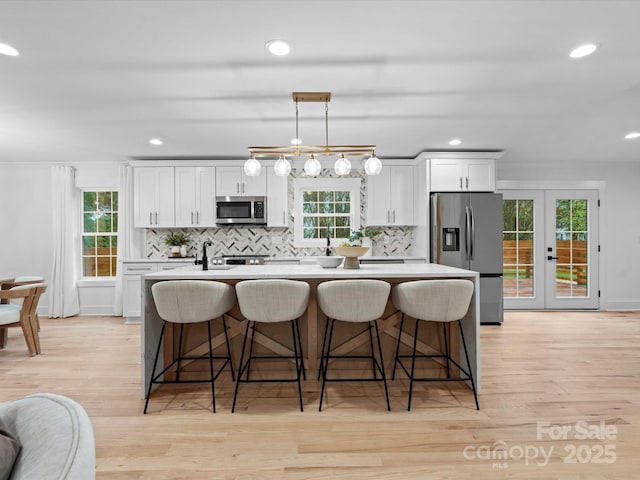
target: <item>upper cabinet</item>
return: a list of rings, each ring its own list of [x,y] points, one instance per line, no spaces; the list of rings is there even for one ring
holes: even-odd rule
[[[215,227],[216,214],[215,207],[215,184],[216,172],[214,167],[175,167],[175,227]]]
[[[477,159],[472,159],[432,158],[430,161],[430,190],[434,192],[481,191],[495,191],[496,179],[495,164],[495,160],[483,158]]]
[[[174,175],[174,167],[140,167],[134,169],[134,221],[135,227],[152,228],[163,228],[173,227],[175,223]]]
[[[216,167],[216,195],[221,196],[265,196],[267,192],[267,184],[265,168],[263,168],[260,175],[255,177],[246,176],[242,166],[237,167]]]
[[[277,176],[272,168],[267,168],[266,176],[267,178],[267,203],[266,207],[267,215],[267,227],[288,227],[288,177]]]
[[[378,226],[397,226],[414,224],[414,199],[413,184],[414,178],[412,166],[392,166],[384,165],[381,174],[367,177],[367,225]]]

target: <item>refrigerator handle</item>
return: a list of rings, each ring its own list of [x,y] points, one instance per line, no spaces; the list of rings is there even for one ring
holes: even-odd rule
[[[470,223],[471,227],[470,240],[470,248],[469,257],[472,261],[473,259],[474,254],[475,232],[475,222],[474,218],[473,207],[471,206],[469,207],[470,211]]]
[[[471,222],[471,217],[469,209],[469,206],[465,206],[465,252],[467,260],[471,259],[470,258],[470,250],[471,246],[470,244]]]

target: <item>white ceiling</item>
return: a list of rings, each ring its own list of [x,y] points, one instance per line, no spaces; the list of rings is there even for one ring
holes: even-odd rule
[[[464,149],[497,149],[505,152],[500,162],[607,161],[640,161],[640,140],[623,140],[629,131],[640,131],[640,1],[416,1],[150,1],[0,1],[0,42],[13,45],[22,55],[15,57],[0,56],[0,162],[89,162],[122,161],[132,157],[246,157],[247,146],[287,144],[294,135],[295,106],[291,99],[291,91],[330,91],[333,95],[329,108],[329,139],[331,144],[376,144],[379,157],[415,157],[420,151],[449,149],[448,140],[462,137]],[[300,103],[300,135],[306,144],[324,144],[324,105]],[[293,52],[282,59],[266,53],[265,42],[276,37],[288,40]],[[573,46],[594,41],[602,46],[594,55],[578,60],[567,57]],[[164,139],[164,146],[154,147],[147,143],[152,136]]]

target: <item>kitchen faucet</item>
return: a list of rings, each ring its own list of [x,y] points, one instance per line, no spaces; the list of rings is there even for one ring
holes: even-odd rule
[[[331,254],[331,249],[330,251],[331,244],[330,239],[330,235],[331,234],[327,233],[327,243],[326,252],[326,256],[330,256]]]
[[[208,270],[208,261],[206,248],[208,244],[208,246],[212,246],[212,242],[210,241],[205,241],[203,244],[202,268],[202,270]]]

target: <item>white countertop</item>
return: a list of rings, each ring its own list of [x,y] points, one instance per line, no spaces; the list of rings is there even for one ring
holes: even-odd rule
[[[201,266],[191,265],[171,270],[146,274],[143,278],[153,280],[204,279],[219,279],[223,280],[240,279],[281,278],[333,278],[337,279],[358,278],[399,278],[458,277],[479,277],[477,272],[436,264],[422,263],[412,263],[410,264],[369,264],[361,265],[359,269],[345,269],[341,266],[337,268],[323,268],[318,265],[246,265],[230,267],[211,266],[209,270],[203,271]]]

